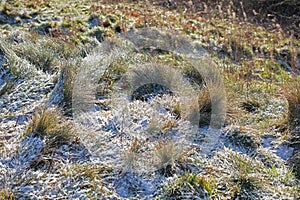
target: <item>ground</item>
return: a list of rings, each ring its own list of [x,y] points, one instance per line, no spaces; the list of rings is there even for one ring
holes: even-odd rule
[[[285,16],[278,7],[262,5],[274,9],[263,12],[254,5],[235,1],[222,1],[211,3],[204,1],[127,1],[122,3],[111,1],[39,1],[28,0],[24,1],[1,1],[0,10],[0,199],[57,199],[62,198],[89,199],[299,199],[300,153],[300,85],[299,76],[300,64],[299,15]],[[292,0],[286,0],[287,8],[296,13],[298,4],[290,7]]]

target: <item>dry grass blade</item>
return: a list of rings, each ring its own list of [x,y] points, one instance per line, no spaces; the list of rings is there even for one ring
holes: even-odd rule
[[[34,132],[36,135],[41,136],[47,135],[51,134],[52,131],[58,128],[59,120],[60,122],[60,117],[59,112],[53,109],[42,109],[41,111],[37,110],[34,113],[32,121],[30,123],[27,128],[25,132],[26,134]]]
[[[46,137],[46,148],[44,149],[50,149],[54,147],[58,147],[69,142],[74,135],[74,131],[72,126],[70,123],[63,120],[62,115],[57,109],[53,108],[49,108],[47,109],[45,108],[41,110],[36,110],[35,112],[32,120],[25,131],[25,135],[28,134],[32,133],[37,136],[42,137]]]
[[[295,122],[300,120],[300,80],[298,79],[296,79],[287,84],[284,88],[284,94],[288,102],[289,108],[289,114],[290,122],[294,123]]]
[[[166,141],[161,141],[156,148],[155,155],[157,159],[156,164],[156,166],[163,174],[168,175],[172,175],[174,172],[176,163],[180,158],[182,153],[182,149],[173,141],[172,140],[165,142]]]

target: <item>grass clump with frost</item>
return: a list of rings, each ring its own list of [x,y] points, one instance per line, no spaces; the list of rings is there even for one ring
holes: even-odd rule
[[[213,195],[215,189],[215,185],[214,180],[210,179],[208,178],[210,177],[206,177],[193,173],[187,173],[183,175],[178,177],[177,177],[165,186],[164,190],[165,194],[168,199],[169,199],[192,198],[196,196],[199,198],[207,199],[210,197],[209,196]]]
[[[13,192],[10,191],[6,188],[2,189],[0,191],[0,198],[11,200],[15,199],[14,198],[14,196]]]
[[[58,109],[54,108],[43,108],[43,109],[35,111],[33,117],[32,121],[28,124],[27,128],[25,131],[25,135],[31,133],[35,135],[46,139],[46,147],[50,149],[53,148],[57,148],[62,145],[64,144],[68,144],[74,137],[75,136],[74,131],[71,124],[63,119],[61,112]]]
[[[289,119],[291,123],[295,123],[298,120],[300,120],[300,82],[299,78],[294,78],[296,79],[292,80],[288,83],[286,85],[284,88],[284,94],[288,102]]]
[[[200,173],[212,178],[216,181],[215,194],[218,194],[212,199],[222,196],[222,198],[241,198],[260,199],[268,195],[273,195],[279,198],[293,198],[297,190],[296,179],[292,176],[289,168],[281,164],[276,167],[269,167],[263,164],[263,162],[259,161],[253,157],[227,149],[217,152],[215,156],[207,163],[203,172]],[[270,171],[275,168],[280,171],[275,178]],[[283,193],[276,188],[280,187],[285,188],[285,192]],[[291,187],[288,185],[294,185]]]
[[[64,113],[68,115],[71,115],[72,107],[72,97],[74,80],[75,80],[77,73],[81,63],[81,61],[80,57],[78,58],[72,58],[63,62],[63,65],[60,77],[62,84],[61,87],[63,97],[59,103],[64,109]]]
[[[155,151],[154,153],[157,159],[156,163],[156,167],[165,175],[168,176],[172,175],[175,171],[176,166],[179,161],[180,161],[180,157],[184,156],[183,155],[183,151],[182,148],[180,148],[179,144],[174,143],[174,141],[165,141],[167,142],[161,141],[156,147]]]
[[[58,164],[56,150],[46,155],[45,162],[55,160],[54,167],[49,173],[39,174],[40,168],[35,167],[36,181],[27,170],[21,172],[29,177],[12,186],[28,191],[28,186],[34,188],[32,193],[41,198],[46,198],[39,189],[47,190],[55,185],[56,189],[50,191],[56,198],[87,193],[90,198],[121,198],[121,193],[137,198],[158,193],[155,188],[165,188],[166,198],[173,199],[179,198],[244,199],[292,199],[299,190],[292,171],[285,166],[285,160],[273,153],[277,150],[272,143],[270,149],[264,147],[264,137],[271,136],[276,138],[276,142],[286,140],[289,131],[293,134],[294,121],[299,118],[299,104],[298,79],[285,89],[283,83],[288,82],[296,70],[299,57],[297,33],[285,33],[276,20],[268,28],[251,24],[243,6],[256,6],[251,2],[244,1],[245,5],[239,4],[239,8],[220,0],[213,8],[202,1],[198,6],[188,1],[189,7],[184,11],[167,9],[156,4],[140,2],[123,3],[80,1],[67,2],[55,0],[47,3],[27,1],[22,3],[9,1],[1,6],[1,33],[15,32],[0,42],[0,47],[7,59],[7,65],[11,72],[17,79],[31,77],[38,73],[59,73],[55,93],[62,97],[57,101],[50,101],[66,109],[64,114],[71,114],[71,108],[75,95],[73,85],[80,70],[91,67],[96,72],[94,78],[96,88],[90,88],[83,84],[77,91],[77,97],[83,97],[77,104],[89,103],[86,110],[95,111],[86,122],[94,120],[96,129],[101,130],[95,134],[86,129],[80,139],[87,141],[87,146],[97,140],[96,136],[102,137],[100,142],[93,146],[96,152],[107,153],[99,163],[66,163],[65,159]],[[189,122],[199,117],[201,127],[223,120],[224,115],[211,119],[219,111],[225,112],[225,107],[228,115],[226,122],[239,130],[228,128],[225,137],[230,140],[230,146],[239,146],[234,151],[217,149],[213,157],[205,158],[195,155],[186,157],[184,148],[176,145],[181,142],[201,146],[201,138],[196,141],[187,140],[193,137]],[[74,135],[73,128],[56,109],[49,108],[35,111],[25,133],[43,138],[46,142],[42,157],[49,149],[61,147],[64,155],[69,153],[63,149],[71,148],[71,156],[77,156],[72,145],[67,145]],[[121,48],[124,44],[120,44],[117,48],[104,42],[100,45],[92,39],[101,40],[118,32],[125,32],[130,36],[130,29],[134,28],[155,26],[186,33],[200,44],[195,54],[200,55],[202,51],[209,52],[221,73],[220,77],[211,76],[211,62],[194,63],[205,66],[200,73],[190,68],[189,58],[180,54],[189,54],[194,45],[179,37],[174,43],[172,33],[162,34],[157,30],[140,29],[128,39],[139,47],[129,53]],[[154,189],[145,193],[139,193],[145,177],[150,179]],[[224,81],[228,99],[226,107],[220,94],[219,79]],[[12,22],[13,29],[33,30],[48,37],[33,34],[20,34],[13,31],[8,21]],[[15,82],[13,78],[0,92],[1,97],[13,90]],[[93,54],[81,50],[82,44],[93,46],[102,46]],[[128,184],[132,191],[123,187],[116,193],[115,185],[110,183],[117,179],[120,184]],[[132,97],[135,91],[151,96],[148,101]],[[14,193],[13,189],[5,188],[0,195],[10,199]],[[126,101],[111,100],[121,92],[127,97]],[[162,93],[156,94],[153,88],[160,88],[150,82],[160,82]],[[44,178],[46,184],[31,185],[40,178]],[[122,79],[124,74],[131,75],[131,84]],[[182,73],[176,76],[172,69],[180,69]],[[244,154],[240,152],[243,147],[251,150]],[[106,169],[102,169],[103,163],[111,165]],[[292,0],[283,1],[284,4],[296,2]],[[205,73],[210,78],[206,79],[200,74]],[[187,163],[187,157],[196,163]],[[298,144],[295,136],[292,145]],[[9,134],[3,136],[5,142],[6,137],[13,137]],[[128,180],[119,177],[125,174]],[[184,81],[177,82],[183,75]],[[179,5],[181,1],[171,1]],[[151,62],[146,67],[143,62]],[[219,105],[214,110],[211,105]],[[8,119],[0,119],[4,124]],[[12,116],[9,122],[15,123]],[[198,8],[202,14],[199,19]],[[172,181],[165,185],[166,179]],[[265,6],[266,0],[260,0]],[[90,99],[84,99],[85,93]],[[285,98],[281,93],[283,87]],[[189,96],[183,93],[194,93]],[[63,19],[56,15],[64,15]],[[297,163],[297,159],[289,162]],[[61,174],[51,174],[57,171]],[[26,113],[26,117],[33,113]]]
[[[59,171],[61,176],[65,178],[71,178],[73,183],[73,185],[77,185],[77,187],[81,188],[85,188],[85,192],[88,196],[93,197],[96,195],[101,196],[103,198],[104,194],[109,195],[111,192],[105,186],[102,179],[109,173],[111,173],[113,169],[111,167],[103,165],[90,163],[73,163],[68,166],[68,167],[60,169]]]

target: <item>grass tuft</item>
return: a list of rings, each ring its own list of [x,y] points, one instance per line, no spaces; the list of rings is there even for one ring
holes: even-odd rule
[[[25,131],[25,135],[28,134],[32,133],[37,136],[42,137],[46,137],[46,148],[50,149],[53,148],[58,147],[64,144],[68,144],[74,136],[74,132],[71,124],[63,120],[62,116],[60,111],[54,108],[43,108],[43,109],[35,111],[32,120]]]
[[[2,188],[4,189],[0,189],[0,199],[4,199],[11,200],[15,199],[14,194],[14,193],[10,191],[6,188]]]
[[[139,150],[141,145],[137,139],[136,140],[135,138],[130,147],[126,152],[124,158],[124,166],[122,172],[123,173],[131,172],[133,169],[137,158],[137,154]]]
[[[208,178],[208,177],[201,176],[193,173],[187,173],[182,176],[178,178],[177,178],[168,184],[165,188],[165,192],[167,196],[171,198],[171,197],[182,198],[187,197],[184,195],[195,195],[206,199],[207,197],[207,193],[210,197],[214,192],[214,186],[215,184],[213,180]]]
[[[299,124],[300,116],[300,82],[299,78],[295,78],[295,80],[293,80],[284,86],[284,94],[288,102],[289,118],[291,123],[295,123],[297,120]]]
[[[156,159],[157,159],[156,163],[156,167],[165,175],[169,176],[173,174],[175,170],[176,164],[180,159],[180,158],[182,155],[182,149],[173,141],[172,140],[165,142],[166,141],[162,141],[156,146],[155,155]]]
[[[65,114],[70,115],[71,115],[72,104],[73,88],[74,81],[81,61],[78,59],[71,59],[73,60],[68,60],[65,62],[61,73],[62,73],[63,83],[63,98],[61,103],[63,108],[64,108]]]

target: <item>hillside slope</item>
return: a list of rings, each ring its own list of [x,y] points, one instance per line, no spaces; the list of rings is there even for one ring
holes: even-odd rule
[[[222,1],[185,1],[128,1],[121,3],[114,1],[32,1],[11,1],[1,2],[0,13],[0,199],[26,199],[30,198],[55,199],[67,198],[82,199],[293,199],[299,198],[300,154],[300,76],[300,49],[298,16],[279,16],[281,10],[276,7],[269,13],[258,12],[255,17],[247,5],[234,2],[226,4]]]

